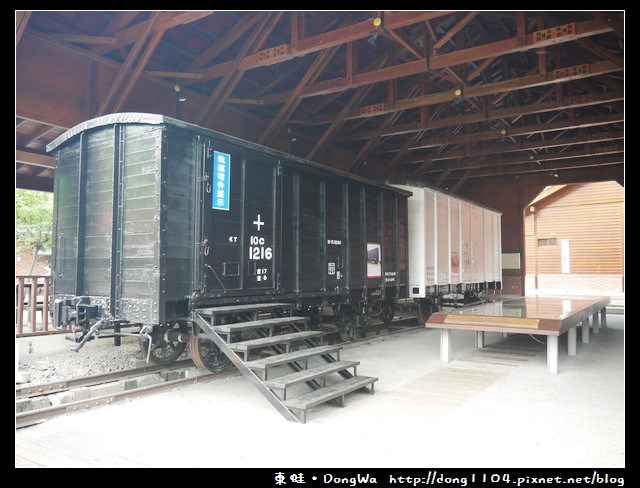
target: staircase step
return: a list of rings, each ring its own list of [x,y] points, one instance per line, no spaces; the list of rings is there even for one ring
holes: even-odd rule
[[[260,303],[258,304],[237,304],[217,307],[200,309],[196,310],[196,312],[205,317],[211,317],[215,315],[228,313],[256,311],[270,311],[275,308],[291,308],[291,303]]]
[[[273,389],[285,390],[289,386],[312,380],[318,378],[334,373],[348,369],[352,367],[354,368],[361,363],[358,361],[337,361],[328,363],[312,368],[284,375],[268,381],[264,381],[266,386]]]
[[[295,398],[283,401],[283,404],[288,408],[294,410],[299,410],[303,412],[303,423],[306,422],[306,412],[308,409],[339,397],[343,397],[347,394],[365,387],[371,385],[371,393],[373,393],[373,384],[379,378],[364,376],[356,376],[322,388],[321,388]]]
[[[221,334],[230,334],[234,332],[263,328],[272,328],[278,325],[284,325],[294,323],[306,323],[309,319],[306,317],[282,317],[280,318],[274,318],[255,320],[256,321],[241,322],[228,324],[213,326],[213,330]]]
[[[244,352],[246,357],[248,352],[254,349],[281,344],[289,344],[296,341],[300,341],[315,338],[324,335],[324,331],[305,331],[293,333],[272,336],[233,343],[229,343],[228,346],[231,350],[238,352]]]
[[[307,359],[312,357],[339,352],[344,347],[341,345],[328,345],[302,349],[287,353],[270,356],[246,362],[246,366],[253,370],[261,370],[265,371],[268,367],[273,367],[293,362]]]
[[[356,376],[356,367],[359,361],[339,361],[339,355],[342,345],[316,345],[314,340],[326,334],[322,331],[305,331],[272,335],[267,337],[231,343],[223,339],[226,334],[229,339],[233,332],[250,329],[265,328],[297,322],[302,324],[309,319],[302,317],[287,317],[250,320],[252,318],[257,319],[257,315],[247,311],[247,306],[235,306],[196,310],[194,320],[201,329],[204,337],[210,338],[233,363],[258,389],[265,397],[287,420],[301,422],[300,412],[303,418],[302,423],[306,422],[307,409],[339,398],[342,406],[346,394],[369,387],[372,394],[374,390],[373,384],[379,378],[364,376]],[[286,401],[287,387],[307,381],[310,386],[317,387],[321,384],[317,380],[334,373],[340,373],[341,378],[335,383],[326,386],[326,380],[322,382],[325,386],[298,397]],[[289,364],[299,371],[268,380],[267,375],[269,367]],[[249,321],[215,325],[216,317],[229,312],[237,312]],[[278,354],[247,361],[251,350],[270,347]],[[306,369],[306,361],[313,357],[323,357],[327,364]],[[253,311],[265,311],[284,304],[253,304]],[[288,351],[291,343],[303,341],[307,347],[294,351]],[[272,346],[286,345],[286,352],[281,353],[281,349]],[[354,367],[353,376],[346,378],[352,374],[345,370]],[[278,398],[277,390],[282,390],[282,398]],[[263,371],[262,379],[256,372]]]

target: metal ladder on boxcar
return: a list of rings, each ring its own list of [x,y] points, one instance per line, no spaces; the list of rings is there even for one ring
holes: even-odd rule
[[[307,330],[309,318],[291,316],[291,305],[280,303],[268,303],[225,306],[195,310],[193,318],[202,331],[199,337],[211,340],[287,420],[305,423],[308,410],[320,404],[329,402],[342,407],[346,395],[356,391],[374,393],[374,383],[379,378],[355,374],[359,361],[342,361],[339,357],[342,345],[321,345],[323,331]],[[312,389],[294,397],[289,397],[293,386],[305,383]],[[234,316],[237,321],[221,324],[221,317]],[[293,372],[277,375],[286,364]],[[258,338],[245,338],[249,334]]]

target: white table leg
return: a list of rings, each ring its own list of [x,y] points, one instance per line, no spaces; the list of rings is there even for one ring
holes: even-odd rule
[[[601,321],[602,327],[606,327],[606,307],[605,307],[600,310],[601,315]]]
[[[567,334],[567,338],[568,356],[575,356],[577,352],[577,327],[573,327],[568,330]]]
[[[589,343],[589,320],[587,319],[582,322],[582,343],[586,344]]]
[[[450,361],[451,353],[451,330],[443,328],[442,327],[440,337],[440,357],[441,361],[446,363]]]
[[[598,334],[599,332],[599,314],[597,311],[594,315],[593,313],[593,334]]]
[[[476,331],[476,344],[479,349],[480,347],[480,349],[484,347],[484,331]]]
[[[558,336],[553,336],[549,335],[551,336],[547,336],[547,361],[548,373],[553,374],[558,374]]]

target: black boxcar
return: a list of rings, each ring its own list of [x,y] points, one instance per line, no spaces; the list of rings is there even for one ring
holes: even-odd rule
[[[407,297],[407,192],[162,115],[131,113],[105,115],[80,124],[54,140],[47,149],[56,155],[52,313],[56,327],[74,326],[82,330],[82,344],[98,329],[108,325],[136,324],[147,328],[187,319],[193,309],[242,303],[285,302],[304,312],[322,306],[335,306],[344,317],[366,317],[366,312],[386,310],[396,299]]]

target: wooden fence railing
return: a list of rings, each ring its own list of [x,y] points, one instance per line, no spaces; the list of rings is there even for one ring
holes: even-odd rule
[[[17,337],[32,335],[38,335],[60,333],[61,331],[56,329],[49,330],[49,306],[50,276],[23,275],[25,276],[16,276],[16,311],[15,320]]]

